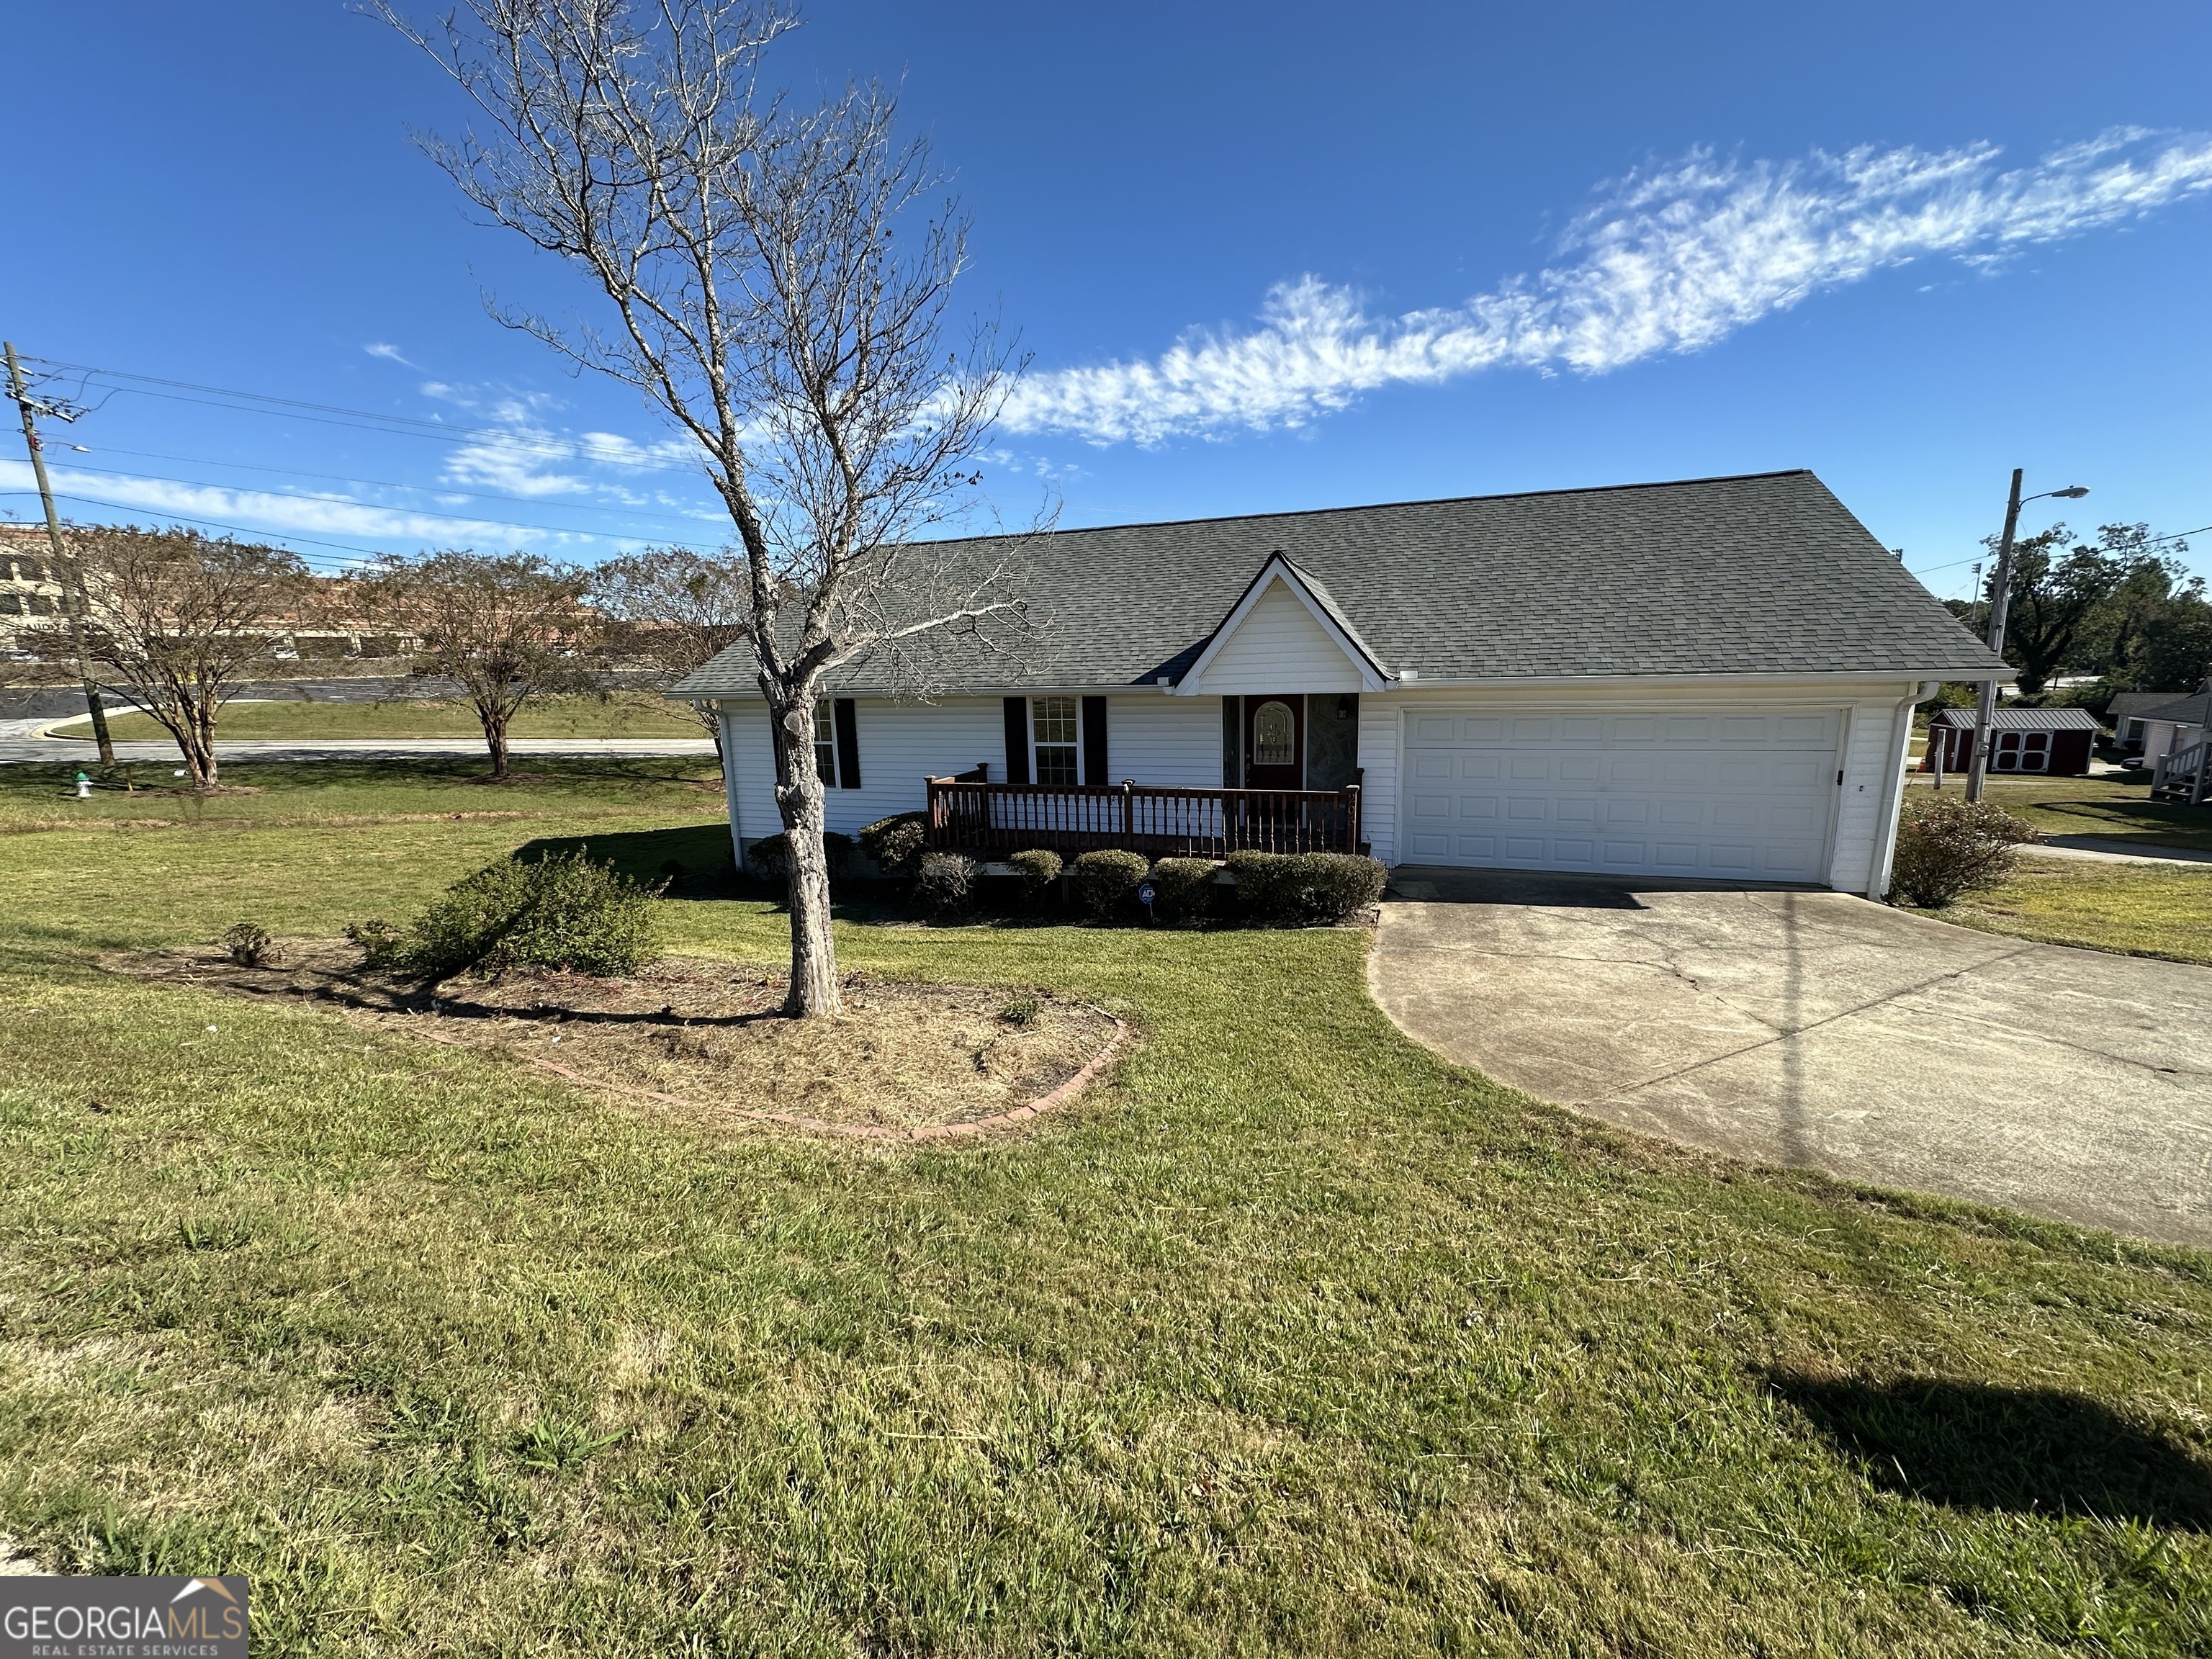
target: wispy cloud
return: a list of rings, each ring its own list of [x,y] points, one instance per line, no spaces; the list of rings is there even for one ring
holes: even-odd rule
[[[2033,166],[2005,171],[1990,144],[1936,151],[1868,147],[1784,162],[1723,161],[1707,151],[1615,183],[1559,239],[1559,264],[1516,277],[1455,307],[1373,317],[1353,291],[1309,275],[1273,288],[1251,331],[1192,332],[1156,359],[1036,374],[1018,386],[1002,418],[1012,431],[1073,434],[1099,444],[1301,426],[1392,383],[1434,384],[1498,366],[1599,374],[1662,353],[1698,351],[1766,315],[1912,260],[1941,256],[1989,270],[2027,247],[2073,237],[2212,189],[2212,137],[2120,131],[2050,154]]]
[[[595,494],[611,496],[629,505],[641,505],[647,498],[604,478],[587,477],[579,468],[600,469],[624,476],[669,470],[696,460],[696,446],[672,436],[649,444],[605,432],[565,433],[553,423],[557,403],[544,393],[485,393],[434,380],[421,386],[425,395],[469,411],[490,434],[457,447],[441,471],[447,484],[483,488],[528,498]]]
[[[419,368],[403,355],[401,350],[397,345],[388,343],[377,342],[364,344],[362,349],[367,355],[400,364],[410,368]]]
[[[146,479],[58,468],[52,472],[52,485],[68,516],[97,520],[111,516],[111,506],[222,526],[237,526],[268,533],[410,541],[441,545],[514,546],[538,541],[566,539],[557,534],[485,521],[429,515],[363,502],[335,494],[300,495]],[[0,491],[28,491],[35,487],[28,463],[0,460]]]

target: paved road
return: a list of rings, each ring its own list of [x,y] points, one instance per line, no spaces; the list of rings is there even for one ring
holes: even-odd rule
[[[1844,1178],[1947,1194],[2164,1240],[2212,1247],[2212,969],[2030,943],[1954,927],[1837,893],[1400,868],[1385,905],[1370,975],[1375,996],[1394,1020],[1417,1040],[1523,1091],[1620,1125],[1749,1159],[1822,1170]]]
[[[394,758],[429,756],[484,757],[486,750],[481,738],[438,738],[434,739],[285,740],[217,740],[216,750],[221,762]],[[509,743],[512,755],[574,755],[617,757],[711,756],[715,750],[712,739],[584,738],[515,738]],[[0,721],[0,764],[61,763],[86,767],[97,763],[97,748],[89,741],[43,738],[35,734],[51,721]],[[167,742],[129,741],[114,745],[118,762],[149,766],[175,766],[179,760],[174,744]]]

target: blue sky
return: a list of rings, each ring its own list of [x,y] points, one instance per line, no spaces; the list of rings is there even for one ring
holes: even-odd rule
[[[908,122],[930,135],[977,226],[967,301],[1018,326],[1036,365],[986,475],[998,505],[1020,517],[1051,489],[1069,526],[1811,466],[1940,593],[1960,593],[2015,464],[2037,488],[2091,484],[2071,522],[2148,520],[2162,533],[2212,523],[2212,319],[2204,302],[2212,257],[2212,9],[2201,4],[1491,7],[822,3],[781,56],[782,78],[804,91],[860,74],[902,79]],[[680,450],[629,391],[569,377],[540,348],[486,319],[479,288],[561,314],[595,312],[583,281],[465,215],[449,184],[405,142],[409,125],[453,130],[459,112],[427,63],[336,0],[116,1],[16,9],[10,97],[34,164],[11,177],[11,257],[0,268],[0,329],[39,358],[436,424],[404,428],[122,380],[54,452],[76,517],[183,515],[291,542],[321,562],[428,544],[519,545],[582,559],[646,539],[717,544],[724,531]],[[20,491],[27,469],[6,448],[0,487]]]

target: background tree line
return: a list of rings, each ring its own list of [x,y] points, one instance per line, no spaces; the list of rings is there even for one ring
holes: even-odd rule
[[[377,561],[335,577],[316,575],[290,550],[189,530],[95,526],[71,527],[65,539],[85,594],[88,643],[103,693],[150,716],[173,738],[195,789],[221,787],[215,742],[222,707],[247,682],[298,671],[297,635],[366,632],[401,641],[409,672],[455,683],[481,725],[494,780],[509,776],[509,731],[515,715],[532,700],[559,695],[605,695],[613,673],[629,685],[664,690],[744,635],[743,562],[678,549],[644,550],[586,568],[527,554],[443,550]],[[40,658],[66,663],[74,652],[65,623],[25,629],[21,643]],[[719,726],[708,714],[685,708],[719,744]]]
[[[2016,544],[2004,656],[2018,670],[2021,696],[2041,697],[2059,677],[2095,676],[2095,686],[2071,689],[2072,700],[2100,708],[2114,692],[2127,690],[2191,691],[2212,674],[2212,606],[2203,577],[2191,574],[2179,556],[2188,550],[2185,541],[2154,538],[2147,524],[2102,526],[2093,540],[2081,540],[2062,522]],[[1945,602],[1977,634],[1984,630],[1995,578],[1995,538],[1990,538],[1990,573],[1979,599]]]

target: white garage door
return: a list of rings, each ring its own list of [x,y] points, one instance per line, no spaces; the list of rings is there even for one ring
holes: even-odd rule
[[[1581,711],[1407,713],[1403,857],[1409,862],[1802,882],[1824,880],[1829,825],[1834,811],[1842,710],[1764,713]]]

